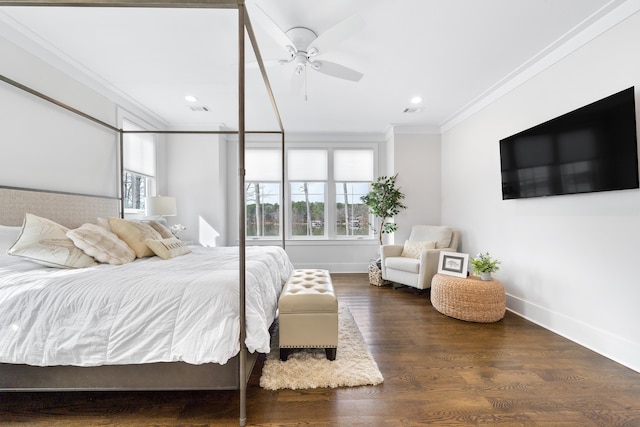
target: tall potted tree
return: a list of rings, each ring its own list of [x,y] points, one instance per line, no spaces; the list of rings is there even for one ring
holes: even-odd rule
[[[391,177],[381,176],[377,178],[376,182],[372,183],[369,193],[361,197],[362,202],[366,204],[371,212],[375,217],[380,218],[380,225],[378,229],[378,236],[379,244],[382,245],[382,233],[393,233],[398,228],[394,222],[386,222],[406,207],[401,201],[405,196],[396,186],[396,182],[397,174]]]

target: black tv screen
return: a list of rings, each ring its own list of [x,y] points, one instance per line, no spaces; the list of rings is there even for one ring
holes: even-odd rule
[[[501,140],[500,149],[503,199],[512,199],[639,188],[638,163],[638,152],[634,89],[632,87],[608,97]]]

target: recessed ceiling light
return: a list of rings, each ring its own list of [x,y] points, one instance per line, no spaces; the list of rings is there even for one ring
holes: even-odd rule
[[[187,95],[183,98],[187,101],[190,102],[195,102],[199,99],[198,98],[192,95]]]
[[[420,96],[416,96],[410,99],[412,100],[410,102],[413,104],[418,104],[422,102],[422,98]]]

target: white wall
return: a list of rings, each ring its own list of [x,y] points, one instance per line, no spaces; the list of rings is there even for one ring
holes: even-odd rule
[[[117,134],[37,97],[14,87],[4,82],[0,82],[0,122],[1,126],[0,145],[2,152],[0,159],[0,184],[4,185],[112,196],[118,196],[117,173],[117,156],[118,138]],[[69,77],[23,51],[5,39],[0,38],[0,55],[3,75],[20,83],[31,87],[49,96],[58,98],[72,107],[80,109],[109,124],[115,125],[116,106]]]
[[[442,138],[442,221],[461,230],[463,234],[463,251],[473,255],[480,251],[489,251],[504,263],[496,277],[505,284],[508,308],[541,325],[640,372],[640,340],[639,315],[640,288],[636,269],[640,252],[640,190],[634,190],[502,201],[498,140],[631,86],[636,85],[636,104],[640,98],[640,57],[637,53],[640,36],[640,14],[637,13],[445,133]]]
[[[398,228],[394,235],[387,238],[389,243],[403,244],[408,238],[413,225],[423,224],[428,225],[441,225],[441,208],[440,204],[441,194],[441,158],[440,135],[420,135],[396,133],[394,137],[393,150],[393,171],[388,173],[391,175],[398,173],[397,184],[405,195],[403,203],[408,207],[394,218]]]
[[[227,190],[226,145],[218,135],[196,134],[167,135],[166,154],[167,176],[167,195],[176,197],[177,207],[177,216],[167,218],[169,225],[180,224],[187,228],[179,237],[186,241],[192,241],[207,246],[224,246],[228,243],[227,208]]]

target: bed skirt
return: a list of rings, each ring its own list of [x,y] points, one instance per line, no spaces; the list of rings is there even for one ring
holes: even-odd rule
[[[0,364],[0,391],[8,392],[29,391],[81,391],[138,390],[235,390],[240,388],[239,377],[239,354],[223,365],[211,363],[196,365],[179,362],[158,363],[134,365],[109,365],[92,367],[58,366],[43,367],[15,364]],[[247,366],[245,384],[249,379],[257,358],[257,353],[248,353],[246,362]]]

